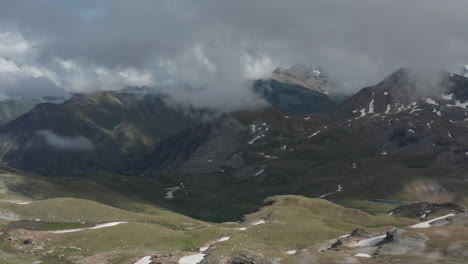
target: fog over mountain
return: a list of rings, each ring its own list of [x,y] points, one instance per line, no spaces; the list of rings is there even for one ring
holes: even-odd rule
[[[460,71],[457,67],[468,62],[468,33],[465,28],[468,23],[468,1],[454,0],[447,2],[432,0],[356,0],[352,1],[322,0],[253,0],[227,1],[211,0],[191,1],[149,0],[133,1],[119,0],[107,1],[89,0],[77,1],[39,0],[0,0],[0,93],[4,96],[59,93],[65,91],[81,92],[122,88],[126,86],[151,86],[170,94],[179,102],[230,110],[259,103],[248,87],[248,80],[266,77],[278,66],[289,66],[296,63],[311,63],[319,66],[343,92],[352,93],[365,86],[373,84],[400,67],[415,67],[429,70],[440,69]]]

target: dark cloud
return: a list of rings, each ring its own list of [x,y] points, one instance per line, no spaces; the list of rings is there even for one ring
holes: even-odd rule
[[[8,55],[22,63],[55,73],[57,79],[52,82],[68,90],[114,89],[128,85],[148,85],[163,87],[180,100],[217,107],[228,106],[232,108],[256,103],[245,84],[246,79],[264,76],[274,67],[306,62],[319,65],[344,90],[350,92],[374,83],[398,68],[407,67],[450,70],[468,61],[468,15],[468,2],[464,0],[441,1],[431,0],[355,0],[351,1],[331,0],[245,0],[231,1],[209,0],[152,1],[148,0],[132,1],[123,0],[103,1],[94,0],[72,1],[42,0],[0,0],[0,32],[22,36],[16,40],[26,42],[29,47],[25,51]],[[6,45],[0,34],[0,56],[8,56],[2,53],[2,44]],[[182,88],[189,84],[195,93]]]

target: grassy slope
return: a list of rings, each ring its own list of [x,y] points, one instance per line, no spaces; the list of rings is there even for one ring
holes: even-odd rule
[[[325,200],[308,198],[299,196],[277,196],[269,199],[274,205],[263,207],[259,212],[246,216],[249,229],[236,235],[221,247],[219,247],[210,255],[210,259],[216,259],[223,255],[241,253],[247,250],[261,253],[272,258],[277,257],[285,259],[286,263],[293,263],[292,257],[288,257],[285,252],[293,249],[297,250],[307,248],[315,245],[318,249],[323,242],[351,232],[354,228],[363,227],[398,226],[404,226],[414,223],[414,220],[384,215],[374,216],[356,209],[348,209]],[[253,227],[251,224],[263,219],[267,222]]]
[[[48,231],[33,231],[22,229],[13,229],[1,237],[2,254],[7,258],[6,263],[17,263],[16,259],[45,260],[45,256],[59,263],[64,259],[86,261],[101,255],[111,254],[112,263],[129,263],[140,256],[157,253],[164,254],[174,253],[184,255],[183,251],[194,251],[209,242],[224,236],[231,236],[231,240],[219,244],[219,249],[213,253],[213,257],[232,251],[241,251],[247,248],[273,255],[284,249],[295,248],[305,248],[318,242],[330,239],[350,232],[357,227],[392,225],[406,225],[414,222],[413,220],[388,216],[373,216],[355,209],[347,209],[327,201],[295,196],[280,196],[271,198],[274,204],[246,217],[247,222],[239,224],[223,224],[215,225],[201,222],[170,212],[164,212],[161,216],[138,214],[85,200],[69,198],[38,201],[23,205],[1,202],[1,207],[14,213],[22,220],[29,220],[40,218],[41,222],[58,223],[56,227],[63,227],[63,223],[76,223],[83,220],[92,223],[112,221],[130,221],[131,223],[101,229],[59,234],[54,234]],[[36,244],[43,245],[43,249],[37,250],[32,255],[23,251],[32,247],[20,244],[23,238],[33,237]],[[6,240],[5,235],[20,238],[18,244]],[[268,222],[254,227],[250,224],[264,218]],[[247,231],[239,231],[234,228],[243,226],[248,227]],[[77,247],[83,249],[78,251],[69,248]],[[47,252],[53,250],[52,254]]]
[[[262,195],[241,198],[245,193],[254,191],[246,182],[235,183],[219,174],[195,178],[184,183],[190,190],[194,190],[190,197],[176,194],[176,200],[163,200],[165,194],[164,187],[176,185],[179,179],[160,175],[159,181],[143,178],[136,178],[104,174],[86,178],[71,179],[49,178],[26,175],[5,169],[0,175],[3,185],[3,192],[0,196],[1,200],[28,200],[20,195],[28,193],[30,197],[45,198],[68,196],[95,200],[101,203],[75,198],[59,198],[37,201],[24,205],[0,202],[1,209],[14,213],[21,220],[32,220],[40,218],[42,223],[46,223],[47,229],[70,227],[79,227],[82,221],[86,221],[86,225],[110,221],[130,221],[131,223],[95,230],[61,234],[23,229],[13,230],[1,237],[0,248],[0,259],[5,258],[3,263],[23,263],[38,259],[50,263],[67,263],[64,258],[76,263],[95,263],[105,259],[115,263],[130,263],[142,256],[150,254],[174,254],[178,257],[194,252],[200,247],[223,236],[230,236],[231,240],[217,244],[216,249],[210,254],[209,259],[219,259],[223,255],[245,252],[247,248],[254,252],[260,252],[265,256],[282,258],[285,263],[294,263],[294,257],[284,253],[288,250],[323,246],[323,242],[351,232],[355,228],[376,228],[384,226],[403,226],[414,224],[416,220],[386,215],[372,215],[357,209],[349,209],[325,200],[290,195],[272,197],[273,204],[245,217],[246,223],[212,224],[195,220],[162,208],[173,208],[187,212],[203,209],[202,215],[215,210],[230,213],[234,217],[248,210],[252,211],[262,198]],[[44,248],[33,254],[23,252],[30,247],[6,241],[7,235],[22,239],[33,236],[36,243],[44,244]],[[367,204],[371,211],[384,213],[388,205],[378,204]],[[336,194],[336,198],[344,203],[357,204],[360,200],[349,200],[347,195],[340,197],[345,192]],[[333,260],[342,255],[338,254],[333,255],[325,254],[320,258],[329,257]],[[251,224],[262,219],[266,220],[265,224],[255,226]],[[224,194],[226,186],[238,186]],[[204,201],[208,202],[201,207],[189,208]],[[331,180],[339,182],[345,179],[337,176]],[[235,230],[239,227],[248,227],[246,231]],[[81,251],[73,250],[66,247],[80,247]],[[210,190],[200,194],[195,190]],[[106,205],[100,203],[112,204],[120,209]],[[3,221],[3,228],[11,221]],[[240,199],[229,201],[236,206],[231,206],[228,199]]]

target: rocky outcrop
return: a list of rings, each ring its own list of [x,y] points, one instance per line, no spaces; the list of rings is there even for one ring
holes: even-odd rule
[[[417,255],[423,253],[426,247],[425,243],[429,238],[425,235],[421,233],[414,235],[405,235],[403,230],[398,229],[391,231],[387,232],[386,236],[382,242],[378,245],[379,247],[375,253],[375,254],[390,255]]]
[[[239,254],[239,255],[232,257],[228,262],[228,264],[270,264],[270,262],[268,262],[262,259],[261,257],[252,255],[243,254]]]

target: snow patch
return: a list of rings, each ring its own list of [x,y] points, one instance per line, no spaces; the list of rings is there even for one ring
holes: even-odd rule
[[[319,134],[321,131],[320,130],[316,132],[309,136],[308,138],[311,138]]]
[[[192,255],[184,257],[183,257],[179,260],[179,264],[197,264],[201,262],[204,258],[206,255],[207,254],[199,253],[197,254]]]
[[[112,222],[108,223],[102,224],[89,228],[92,229],[97,229],[106,227],[110,227],[126,223],[129,223],[127,222]]]
[[[108,222],[110,223],[106,223],[94,226],[95,227],[86,228],[74,229],[62,230],[52,231],[52,233],[66,233],[82,231],[86,230],[103,228],[108,227],[110,227],[126,223],[129,223],[127,222]]]
[[[251,127],[251,132],[252,134],[256,132],[256,125],[251,124],[253,125],[249,126]]]
[[[5,200],[0,202],[7,202],[16,204],[20,205],[24,205],[32,203],[32,201],[26,201],[28,202],[22,201],[17,201],[9,200]]]
[[[413,228],[427,228],[431,227],[431,224],[436,221],[450,217],[456,215],[452,213],[450,214],[436,218],[431,220],[416,224],[410,227]]]
[[[204,252],[209,249],[210,246],[205,246],[207,247],[201,247],[199,250],[200,252]]]
[[[368,112],[369,114],[374,113],[374,99],[372,99],[369,104],[369,111]]]
[[[256,136],[256,137],[247,143],[250,145],[252,144],[259,139],[263,138],[262,137],[262,135],[258,135],[260,136]]]
[[[325,194],[320,196],[320,197],[317,198],[321,199],[332,194],[343,191],[343,189],[342,185],[338,185],[338,189],[335,191],[328,193]]]
[[[227,241],[231,238],[229,237],[223,237],[219,239],[218,242],[222,242]]]
[[[385,114],[389,114],[391,110],[391,106],[389,103],[387,106],[387,110],[386,108]]]
[[[442,94],[442,99],[447,100],[452,100],[453,98],[453,94]]]
[[[366,116],[366,109],[364,108],[360,110],[361,115],[358,117],[354,119],[358,119]]]
[[[462,103],[461,102],[457,100],[455,104],[455,107],[459,107],[465,109],[467,108],[468,104],[468,102]]]
[[[261,170],[254,174],[254,176],[258,176],[264,172],[265,166],[265,164],[261,169]]]
[[[430,98],[427,98],[423,99],[423,101],[429,104],[434,105],[439,105],[436,101]]]
[[[355,257],[359,257],[370,258],[370,255],[365,253],[359,253],[353,256]]]
[[[285,253],[291,255],[297,254],[295,253],[298,251],[295,250],[290,250]]]
[[[265,220],[261,220],[252,224],[256,226],[257,225],[264,224],[267,222]]]
[[[387,235],[382,235],[380,236],[379,236],[367,239],[361,240],[357,243],[349,246],[353,247],[365,247],[374,246],[381,242],[386,236]]]
[[[133,264],[150,264],[152,263],[151,256],[146,256],[142,258]]]
[[[167,192],[165,197],[163,198],[168,199],[174,199],[174,192],[181,190],[182,189],[178,186],[173,187],[166,188],[164,189],[168,191],[169,192]]]

